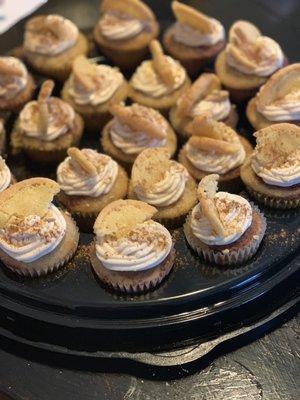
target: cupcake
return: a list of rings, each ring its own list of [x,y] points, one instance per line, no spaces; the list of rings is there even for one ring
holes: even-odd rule
[[[287,123],[280,123],[265,128],[255,133],[257,144],[252,155],[241,168],[241,178],[250,194],[258,201],[270,207],[285,209],[299,207],[300,203],[300,128],[295,125]]]
[[[235,107],[231,105],[228,92],[221,89],[221,84],[217,76],[211,73],[203,73],[182,95],[170,111],[169,118],[172,125],[178,134],[182,142],[186,141],[190,136],[190,131],[189,127],[193,119],[197,116],[206,115],[218,121],[221,121],[233,128],[237,126],[238,116]]]
[[[96,274],[103,284],[115,290],[127,293],[140,293],[155,287],[170,273],[175,259],[175,251],[170,233],[164,226],[151,219],[156,212],[156,208],[140,201],[132,200],[119,200],[110,204],[102,210],[97,218],[94,226],[95,242],[91,247],[90,257],[92,266]]]
[[[170,160],[170,155],[166,149],[153,148],[144,150],[137,158],[133,165],[128,194],[128,198],[140,200],[157,208],[157,212],[153,218],[163,224],[169,229],[178,227],[182,225],[187,214],[197,202],[196,186],[196,182],[189,174],[186,168],[182,165],[174,160]]]
[[[165,33],[163,37],[163,44],[169,54],[180,62],[186,69],[189,74],[193,76],[214,60],[217,55],[225,47],[225,31],[223,25],[215,19],[211,18],[192,7],[173,0],[172,5],[173,12],[176,18],[176,23],[172,25]]]
[[[102,133],[101,144],[104,151],[123,165],[129,172],[133,163],[138,155],[147,148],[156,147],[162,147],[167,149],[172,157],[177,149],[177,138],[172,128],[166,119],[157,111],[151,108],[136,104],[127,107],[120,105],[115,105],[109,109],[114,117],[104,128]]]
[[[58,193],[59,187],[56,182],[45,178],[32,178],[17,183],[0,193],[0,259],[5,266],[20,275],[29,276],[41,276],[56,270],[68,262],[75,252],[78,244],[79,236],[77,228],[70,216],[57,208],[52,202],[54,195]]]
[[[60,80],[65,80],[69,75],[71,71],[73,62],[78,55],[87,55],[89,50],[89,45],[86,38],[71,21],[58,15],[41,15],[31,18],[26,24],[23,44],[24,54],[27,63],[39,73],[43,75],[50,76],[55,79]]]
[[[182,94],[190,85],[190,81],[185,70],[180,63],[169,56],[164,55],[160,43],[154,39],[150,44],[150,48],[152,59],[144,61],[141,64],[134,73],[130,81],[131,87],[130,93],[129,95],[133,101],[145,106],[157,109],[162,113],[166,115]]]
[[[106,65],[98,65],[91,62],[84,56],[78,56],[73,64],[72,73],[64,85],[61,96],[63,100],[67,101],[74,109],[78,113],[83,117],[85,124],[85,129],[92,132],[99,132],[111,117],[109,110],[110,105],[124,101],[128,95],[129,87],[121,72],[116,68]]]
[[[4,153],[5,149],[6,141],[6,133],[4,124],[4,120],[0,118],[0,155]]]
[[[32,101],[26,104],[19,116],[15,124],[11,137],[11,145],[14,152],[23,151],[31,160],[46,164],[57,163],[64,159],[68,148],[79,144],[83,131],[83,120],[73,109],[69,104],[58,98],[51,95],[54,85],[53,81],[48,80],[43,83],[40,90],[37,101]]]
[[[179,162],[184,165],[192,176],[199,181],[207,175],[214,173],[220,174],[219,180],[221,189],[227,191],[236,193],[240,191],[242,187],[242,183],[240,177],[240,166],[244,163],[246,156],[252,153],[252,147],[248,140],[238,134],[231,128],[221,122],[218,122],[207,116],[200,116],[194,118],[191,128],[191,136],[187,142],[180,151],[179,156]]]
[[[283,68],[272,75],[272,76],[260,89],[258,93],[254,98],[250,100],[247,106],[246,113],[248,119],[254,128],[258,130],[265,128],[273,124],[285,122],[289,122],[295,124],[300,125],[300,88],[299,84],[300,80],[300,63],[296,63]]]
[[[238,195],[222,191],[218,193],[218,175],[214,174],[205,177],[200,183],[198,189],[198,194],[199,202],[194,208],[188,217],[184,226],[184,233],[189,244],[196,253],[207,262],[214,264],[225,266],[232,266],[243,263],[252,258],[257,251],[265,233],[266,227],[266,219],[256,206],[252,205],[244,198]]]
[[[148,51],[148,46],[151,40],[157,37],[159,33],[159,26],[153,13],[149,7],[140,0],[102,0],[100,8],[101,17],[94,29],[94,38],[102,53],[116,65],[123,69],[131,69],[136,67],[144,58]]]
[[[125,198],[127,194],[128,184],[128,178],[126,172],[110,157],[91,149],[84,149],[70,148],[68,151],[68,157],[57,167],[57,181],[60,186],[61,190],[57,197],[60,204],[69,211],[76,221],[81,231],[92,232],[94,222],[100,211],[111,202],[116,200]]]
[[[281,48],[277,42],[270,38],[262,35],[258,28],[248,21],[237,21],[232,26],[229,32],[229,42],[226,47],[226,49],[219,54],[216,60],[215,67],[216,73],[225,87],[230,93],[231,97],[234,102],[241,102],[253,97],[259,89],[275,71],[283,67],[287,62]]]
[[[32,99],[35,88],[35,84],[33,78],[28,72],[25,65],[18,59],[13,57],[0,57],[0,111],[18,112],[26,103]]]

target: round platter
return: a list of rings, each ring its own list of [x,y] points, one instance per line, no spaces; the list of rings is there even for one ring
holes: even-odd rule
[[[283,303],[289,297],[296,297],[299,288],[297,285],[300,267],[299,249],[300,245],[299,211],[275,211],[263,209],[267,219],[267,233],[256,256],[247,263],[237,268],[223,268],[205,264],[194,254],[186,243],[182,229],[172,231],[176,244],[177,257],[173,270],[170,275],[158,288],[143,295],[133,297],[114,293],[104,288],[93,273],[88,258],[89,247],[93,235],[81,234],[80,245],[74,259],[60,271],[46,277],[34,280],[21,278],[9,272],[4,266],[0,266],[0,325],[17,337],[28,340],[35,346],[41,347],[41,342],[50,346],[59,346],[67,352],[71,350],[75,351],[95,352],[101,350],[128,350],[141,351],[157,348],[168,348],[214,337],[248,323],[267,314],[277,305],[278,296]],[[55,171],[36,169],[22,158],[9,156],[8,163],[17,177],[40,175],[55,176]],[[86,2],[50,2],[42,12],[49,13],[54,11],[50,4],[56,4],[55,12],[74,19],[72,15],[80,14],[80,8],[85,6]],[[251,139],[249,128],[241,115],[239,131]],[[84,140],[83,146],[98,147],[98,138]],[[8,49],[16,44],[13,31],[6,45]],[[83,26],[92,26],[96,20],[82,20]],[[22,22],[14,28],[15,32],[22,31]],[[155,12],[158,6],[154,0],[151,4]],[[90,2],[96,8],[96,2]],[[8,125],[13,119],[9,118]]]

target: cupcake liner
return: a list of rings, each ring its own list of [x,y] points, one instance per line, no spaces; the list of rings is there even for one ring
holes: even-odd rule
[[[265,205],[266,206],[278,209],[291,209],[296,208],[300,206],[300,198],[289,199],[279,198],[268,196],[258,192],[254,190],[250,187],[246,186],[247,190],[252,197],[253,197],[259,202]]]
[[[254,204],[250,203],[254,213],[258,214],[262,225],[260,232],[254,235],[253,235],[252,239],[248,245],[236,250],[224,249],[226,250],[218,250],[205,246],[205,248],[199,248],[197,241],[200,239],[195,240],[193,235],[190,231],[190,223],[191,213],[190,213],[184,226],[184,230],[186,238],[189,244],[195,252],[207,262],[213,264],[224,266],[233,266],[241,264],[252,258],[257,251],[262,240],[264,236],[266,228],[266,220],[264,216],[260,211]]]
[[[184,223],[189,212],[187,212],[172,218],[156,218],[154,215],[153,219],[159,223],[163,225],[168,229],[175,229],[181,227]]]
[[[58,260],[53,264],[47,265],[42,259],[52,255],[54,253],[49,253],[40,259],[28,264],[19,262],[13,259],[1,250],[0,257],[3,264],[9,269],[20,276],[36,278],[52,273],[60,268],[68,262],[74,255],[77,249],[79,240],[79,232],[77,227],[74,221],[68,214],[64,213],[67,221],[67,231],[64,239],[53,252],[59,251],[58,252],[62,253],[62,249],[67,239],[71,239],[70,238],[68,231],[69,226],[69,232],[72,227],[73,233],[74,238],[72,240],[71,246],[69,250],[65,252],[64,257],[60,256]],[[35,263],[40,261],[40,265],[36,266],[32,265]]]
[[[93,229],[94,223],[100,211],[98,212],[89,212],[91,213],[84,212],[86,213],[80,212],[71,212],[72,217],[75,221],[80,231],[86,233],[92,233]]]
[[[165,260],[159,265],[147,271],[135,272],[120,272],[110,271],[105,268],[96,256],[95,245],[93,242],[90,251],[91,264],[96,275],[104,285],[115,291],[128,294],[136,294],[143,293],[154,288],[162,282],[171,271],[174,263],[176,253],[174,247],[173,248]]]

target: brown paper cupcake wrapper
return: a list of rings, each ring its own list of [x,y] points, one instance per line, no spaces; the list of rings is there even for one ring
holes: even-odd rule
[[[211,248],[203,249],[199,248],[187,234],[185,235],[187,240],[189,244],[195,252],[207,262],[213,264],[224,266],[233,266],[241,264],[252,258],[257,251],[264,236],[266,228],[266,220],[264,216],[256,206],[252,203],[250,203],[253,210],[255,212],[259,215],[262,223],[262,227],[260,232],[256,234],[256,238],[253,237],[251,242],[247,245],[238,250],[232,250],[228,249],[221,251],[216,250]],[[191,214],[189,214],[189,218]]]
[[[163,225],[168,229],[175,229],[181,227],[184,223],[188,214],[189,213],[185,213],[183,214],[173,218],[155,218],[155,216],[152,218],[156,221]]]
[[[252,196],[259,202],[265,205],[266,206],[278,209],[291,209],[296,208],[300,206],[300,198],[289,199],[277,198],[265,195],[254,190],[251,187],[247,186],[247,190],[251,196]]]
[[[129,294],[140,294],[155,288],[157,286],[169,275],[173,267],[176,253],[174,247],[172,249],[167,258],[158,266],[153,269],[152,274],[135,273],[132,281],[128,275],[120,272],[119,274],[112,275],[110,280],[109,272],[107,272],[98,259],[95,252],[94,243],[91,247],[91,262],[93,269],[100,280],[103,284],[108,286],[111,289],[118,292]],[[104,279],[104,274],[106,275]]]
[[[76,232],[76,239],[72,248],[64,257],[59,259],[57,262],[50,266],[46,266],[42,264],[38,267],[32,267],[30,263],[27,265],[22,265],[22,267],[17,267],[8,261],[2,261],[5,266],[12,271],[17,274],[24,277],[28,277],[37,278],[52,273],[56,271],[70,261],[74,255],[77,249],[79,240],[79,232],[77,227],[74,221],[72,220],[75,226]],[[59,251],[59,249],[55,249],[54,251]]]
[[[89,233],[93,233],[93,229],[94,223],[100,211],[98,212],[89,212],[91,213],[85,212],[86,213],[80,212],[71,212],[72,217],[75,221],[78,227],[81,232]]]

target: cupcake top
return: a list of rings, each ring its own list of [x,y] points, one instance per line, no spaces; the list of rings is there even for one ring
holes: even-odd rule
[[[151,148],[153,149],[146,149],[138,156],[133,165],[131,179],[134,191],[139,200],[158,207],[165,207],[173,204],[180,199],[184,192],[187,181],[189,177],[189,174],[184,166],[174,160],[170,160],[170,155],[166,149]]]
[[[212,46],[225,39],[225,31],[223,25],[218,20],[209,17],[194,8],[176,1],[172,1],[172,9],[177,21],[175,25],[174,40],[189,47],[193,47]]]
[[[66,223],[64,218],[60,211],[51,203],[53,198],[59,191],[59,187],[57,183],[47,178],[32,178],[17,183],[0,193],[0,248],[7,254],[14,259],[26,263],[30,263],[53,251],[59,244],[65,235],[66,231]]]
[[[290,187],[294,185],[300,184],[300,128],[295,125],[287,123],[280,123],[263,129],[255,133],[257,143],[251,159],[251,166],[257,176],[259,176],[266,184],[284,187]]]
[[[72,73],[69,79],[69,93],[72,97],[75,103],[82,105],[89,105],[96,106],[104,103],[110,100],[115,93],[124,82],[124,77],[118,68],[105,65],[98,65],[91,62],[84,56],[78,56],[73,63]]]
[[[48,142],[56,139],[69,131],[73,126],[75,117],[75,113],[72,107],[67,103],[56,97],[52,97],[51,94],[54,87],[54,81],[48,80],[42,84],[37,100],[27,103],[19,115],[19,129],[28,137],[37,139]]]
[[[193,234],[204,243],[210,246],[215,245],[224,245],[236,242],[245,232],[251,226],[252,220],[252,209],[250,203],[244,198],[238,195],[232,194],[225,192],[217,192],[217,187],[219,176],[214,174],[203,178],[199,184],[198,189],[198,194],[199,202],[192,211],[191,218],[191,226]]]
[[[14,98],[20,92],[24,89],[27,84],[28,80],[28,74],[27,70],[25,66],[19,59],[12,57],[0,57],[0,100],[8,100]]]
[[[218,122],[204,115],[193,118],[194,119],[189,127],[189,133],[192,135],[184,147],[186,151],[186,156],[191,163],[198,169],[206,172],[224,174],[233,169],[239,166],[244,162],[246,154],[238,135],[234,130],[222,122]]]
[[[143,61],[141,65],[137,68],[131,79],[131,84],[134,89],[150,97],[157,98],[170,94],[182,86],[186,80],[187,75],[185,70],[178,61],[174,60],[172,57],[164,55],[161,45],[157,40],[152,40],[150,44],[150,51],[152,56],[151,60]]]
[[[223,120],[227,118],[231,110],[231,105],[228,91],[222,90],[220,80],[215,74],[209,73],[203,73],[184,93],[178,100],[176,112],[177,116],[183,118],[193,118],[199,115],[205,114],[217,120]]]
[[[31,18],[27,23],[25,27],[24,42],[24,46],[25,50],[44,55],[54,56],[64,52],[74,46],[77,41],[79,33],[78,29],[74,23],[64,17],[57,15],[42,15]]]
[[[12,175],[9,168],[6,164],[5,160],[0,156],[0,193],[2,192],[10,186],[12,179]]]
[[[109,193],[109,192],[114,184],[118,174],[118,165],[112,158],[108,156],[91,149],[84,149],[80,150],[74,147],[68,149],[68,157],[57,167],[57,180],[62,190],[67,194],[71,196],[75,195],[80,196],[97,197]]]
[[[167,133],[169,127],[168,123],[162,115],[157,111],[151,108],[136,104],[127,107],[120,105],[114,105],[109,109],[114,118],[110,127],[110,136],[112,143],[124,153],[127,154],[138,154],[145,149],[151,147],[162,147],[166,145]]]
[[[140,201],[130,200],[118,200],[110,204],[101,211],[96,220],[94,227],[94,231],[96,235],[96,255],[104,267],[112,271],[129,272],[144,271],[155,267],[162,263],[169,254],[173,246],[171,236],[169,232],[165,227],[151,219],[157,210],[154,207]]]
[[[291,121],[296,121],[300,120],[300,63],[292,64],[278,71],[268,80],[266,84],[262,86],[256,97],[256,108],[264,117],[270,121],[278,122]]]
[[[103,0],[100,7],[101,17],[97,26],[103,37],[112,41],[123,40],[127,40],[137,36],[144,31],[147,31],[149,26],[149,21],[155,20],[155,16],[149,7],[140,0]]]
[[[228,64],[235,69],[240,72],[247,75],[253,75],[261,77],[270,76],[275,71],[283,66],[284,60],[284,55],[279,44],[269,37],[263,36],[256,26],[249,22],[240,20],[233,24],[229,32],[229,42],[226,47],[226,59]]]

